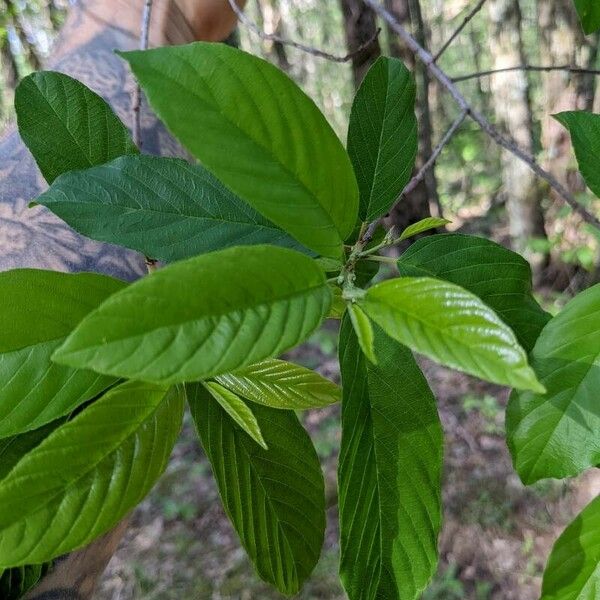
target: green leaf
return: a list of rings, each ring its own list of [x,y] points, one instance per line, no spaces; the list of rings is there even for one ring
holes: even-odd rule
[[[31,565],[21,566],[10,569],[0,570],[0,597],[3,600],[19,600],[40,581],[50,566],[50,564],[42,564],[40,565]]]
[[[131,140],[128,131],[109,106],[102,98],[78,81],[64,74],[51,71],[35,72],[24,78],[15,91],[15,106],[19,131],[23,140],[33,155],[45,179],[50,183],[64,172],[81,169],[105,163],[121,155],[137,153],[137,149]]]
[[[379,359],[377,366],[367,361],[361,352],[350,321],[347,317],[343,322],[340,335],[340,360],[343,388],[342,415],[342,437],[339,462],[339,502],[341,541],[341,577],[350,600],[376,599],[407,600],[418,598],[436,570],[438,557],[437,542],[441,524],[441,485],[443,437],[434,397],[410,351],[384,334],[380,328],[375,327],[375,350]]]
[[[544,392],[544,388],[537,380],[534,372],[528,364],[526,354],[519,344],[512,331],[498,317],[495,312],[482,302],[478,297],[456,285],[438,279],[405,277],[386,281],[376,285],[368,290],[361,305],[368,316],[382,327],[390,336],[414,350],[444,365],[498,384]]]
[[[600,495],[588,505],[565,530],[555,543],[551,553],[544,573],[542,587],[542,600],[597,600],[600,587]]]
[[[28,453],[40,444],[46,437],[67,419],[63,417],[52,422],[38,429],[24,433],[0,439],[0,480],[4,478],[21,459]]]
[[[359,217],[364,221],[372,221],[386,213],[398,198],[409,180],[414,166],[418,143],[416,117],[414,112],[416,88],[414,81],[410,73],[400,60],[381,56],[369,70],[356,94],[350,116],[348,136],[348,151],[357,177],[360,193]]]
[[[600,4],[595,0],[574,0],[576,8],[584,30],[586,34],[590,34],[600,29]]]
[[[76,370],[51,363],[50,357],[83,318],[109,296],[125,287],[125,283],[109,277],[91,273],[71,274],[31,269],[21,269],[0,273],[0,296],[3,300],[0,315],[0,438],[37,428],[69,412],[113,384],[116,378],[101,376],[89,370]]]
[[[331,294],[323,272],[311,258],[291,250],[269,246],[239,246],[175,263],[138,281],[111,297],[83,320],[52,358],[60,363],[94,370],[100,373],[160,383],[172,383],[201,380],[232,371],[284,352],[306,339],[321,323],[329,311]]]
[[[346,310],[346,301],[343,299],[342,290],[337,284],[330,283],[330,288],[332,292],[332,302],[328,317],[334,319],[341,319]]]
[[[127,382],[113,389],[70,421],[58,428],[20,461],[0,483],[0,567],[43,562],[85,545],[112,527],[140,502],[163,471],[181,427],[183,411],[183,395],[174,389],[137,382]]]
[[[402,275],[434,277],[448,281],[464,288],[477,296],[497,313],[503,321],[513,329],[521,345],[529,352],[533,347],[542,329],[551,317],[539,305],[533,296],[531,268],[528,262],[518,254],[498,244],[480,237],[458,234],[440,234],[418,240],[410,246],[398,261],[398,269]]]
[[[283,73],[266,61],[226,45],[199,42],[188,45],[122,53],[144,90],[152,107],[177,138],[227,187],[271,221],[290,233],[305,246],[327,257],[341,258],[344,238],[353,230],[357,215],[358,189],[350,161],[341,143],[315,104]]]
[[[427,217],[406,227],[399,238],[399,241],[401,241],[417,235],[443,226],[451,222],[445,218]]]
[[[587,185],[596,196],[600,198],[600,172],[598,168],[600,161],[600,115],[584,111],[571,111],[553,115],[555,119],[568,129],[578,162],[580,171],[584,178]]]
[[[543,330],[531,355],[532,365],[547,390],[547,395],[514,392],[510,399],[507,411],[507,438],[515,467],[524,483],[532,483],[542,478],[553,477],[560,478],[577,475],[586,469],[600,463],[600,440],[597,433],[600,429],[600,406],[598,402],[598,391],[600,387],[600,283],[576,296]]]
[[[370,362],[376,365],[378,363],[374,348],[374,334],[372,325],[369,318],[357,304],[348,303],[348,313],[359,343],[361,349]]]
[[[325,520],[324,482],[318,458],[309,437],[293,412],[276,410],[256,405],[254,412],[269,449],[263,449],[247,436],[229,417],[220,405],[212,399],[201,384],[187,385],[188,399],[195,424],[204,449],[211,463],[225,509],[259,575],[283,593],[290,595],[296,593],[312,571],[319,558],[324,538]]]
[[[212,396],[238,425],[242,429],[253,439],[265,449],[268,449],[255,416],[242,399],[225,387],[215,382],[204,382],[205,386]]]
[[[230,192],[203,167],[178,159],[138,155],[121,157],[107,164],[81,171],[67,173],[59,177],[47,192],[38,197],[38,203],[47,207],[77,231],[93,239],[125,246],[162,261],[169,262],[236,245],[270,244],[301,249],[297,242]]]
[[[271,359],[248,366],[231,374],[226,374],[216,377],[217,381],[237,394],[253,402],[276,409],[303,410],[328,406],[340,400],[340,390],[338,386],[311,370],[282,360]]]

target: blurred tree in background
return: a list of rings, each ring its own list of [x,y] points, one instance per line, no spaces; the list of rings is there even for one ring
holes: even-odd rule
[[[584,36],[571,0],[488,0],[439,59],[440,66],[454,77],[483,73],[456,83],[472,104],[537,159],[590,209],[593,202],[577,171],[567,132],[550,115],[565,110],[583,109],[600,111],[600,96],[597,92],[597,75],[561,70],[544,72],[536,68],[552,65],[598,69],[598,35]],[[473,122],[465,121],[432,170],[389,218],[401,228],[429,214],[442,214],[453,221],[452,228],[490,235],[526,254],[533,264],[540,284],[555,291],[574,290],[599,279],[600,234],[588,227],[515,157],[499,149]],[[241,46],[272,61],[302,85],[325,112],[340,136],[344,139],[353,88],[359,85],[367,68],[381,53],[400,57],[413,70],[417,82],[420,142],[417,170],[431,154],[433,148],[460,110],[436,82],[430,81],[427,71],[361,0],[251,0],[246,13],[262,30],[340,54],[357,49],[382,29],[378,39],[353,57],[349,64],[331,62],[278,42],[263,40],[244,27],[240,27]],[[0,128],[12,115],[12,92],[19,79],[40,65],[62,23],[69,0],[0,0]],[[476,0],[384,0],[385,7],[434,55],[478,4]],[[489,75],[483,72],[520,65],[537,67]]]

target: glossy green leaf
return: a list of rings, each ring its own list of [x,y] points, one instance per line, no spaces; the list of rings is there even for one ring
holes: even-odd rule
[[[576,8],[584,30],[586,34],[590,34],[600,29],[600,5],[597,0],[574,0]]]
[[[125,287],[125,283],[106,276],[89,273],[71,274],[31,269],[21,269],[0,273],[0,296],[3,300],[0,315],[0,438],[37,428],[69,412],[114,383],[115,378],[101,376],[89,370],[77,370],[51,363],[50,357],[81,320],[109,296]]]
[[[360,193],[360,204],[359,215],[362,221],[371,221],[385,214],[398,198],[409,180],[414,166],[418,143],[416,115],[414,111],[416,87],[411,74],[401,61],[393,58],[380,57],[369,70],[356,94],[350,116],[348,135],[348,151],[357,177]]]
[[[37,202],[47,207],[77,231],[93,239],[125,246],[162,261],[169,262],[236,245],[270,244],[301,249],[300,244],[230,192],[201,165],[192,165],[180,159],[136,155],[121,157],[107,164],[82,171],[66,173],[58,178],[48,190],[38,198]]]
[[[340,335],[340,360],[343,389],[342,412],[342,437],[339,461],[339,502],[341,541],[341,577],[350,600],[409,600],[418,598],[437,569],[437,542],[441,524],[441,484],[443,441],[442,430],[433,395],[410,351],[384,334],[380,328],[375,327],[375,350],[379,359],[377,366],[367,361],[361,351],[349,319],[344,318]]]
[[[199,42],[194,44],[123,53],[157,114],[181,142],[232,191],[271,221],[290,233],[305,246],[327,257],[340,258],[344,239],[349,235],[356,221],[358,202],[358,189],[350,161],[342,145],[318,108],[285,74],[266,61],[226,45]]]
[[[212,399],[201,384],[187,385],[188,401],[202,444],[211,463],[225,509],[259,575],[285,594],[295,594],[312,571],[319,558],[324,537],[325,521],[324,483],[318,458],[309,437],[293,412],[276,410],[257,405],[253,409],[269,450],[263,449],[232,421],[220,405]]]
[[[270,359],[244,368],[231,374],[226,374],[216,377],[217,381],[237,394],[253,402],[267,406],[271,408],[293,410],[303,410],[327,406],[340,401],[340,388],[332,382],[311,370],[282,360]]]
[[[597,600],[600,587],[600,496],[592,501],[575,519],[565,530],[555,543],[551,553],[543,576],[542,593],[541,600]]]
[[[291,250],[269,246],[239,246],[175,263],[136,282],[110,298],[84,319],[52,358],[58,362],[117,376],[161,383],[172,383],[201,380],[232,371],[279,354],[305,340],[321,323],[329,311],[331,294],[323,272],[311,258]]]
[[[494,242],[480,237],[458,234],[440,234],[421,239],[412,244],[397,262],[400,274],[416,277],[420,276],[440,278],[460,286],[476,295],[497,313],[503,321],[513,329],[521,345],[529,352],[533,347],[541,331],[550,318],[533,297],[531,268],[528,262],[518,254]]]
[[[377,364],[377,357],[374,348],[374,334],[372,325],[369,318],[357,304],[350,303],[348,306],[348,312],[350,319],[358,340],[359,345],[362,351],[371,363]]]
[[[171,451],[181,427],[183,411],[183,395],[174,389],[136,382],[127,382],[113,389],[70,421],[58,428],[20,461],[0,483],[0,567],[9,567],[27,563],[40,563],[85,545],[112,527],[143,499],[166,466]]]
[[[597,167],[600,163],[600,115],[584,111],[571,111],[554,115],[554,118],[567,128],[571,136],[573,146],[578,162],[580,171],[584,178],[587,185],[596,196],[600,197],[600,171]]]
[[[438,279],[405,277],[382,282],[369,289],[360,304],[370,318],[381,326],[390,336],[414,350],[442,364],[495,383],[522,389],[529,389],[544,393],[544,388],[537,380],[534,372],[528,364],[526,355],[512,331],[499,318],[494,311],[482,302],[478,297],[458,286]]]
[[[600,283],[575,297],[543,330],[531,355],[532,365],[547,390],[547,396],[525,392],[512,392],[507,411],[507,438],[516,469],[524,483],[532,483],[540,479],[550,477],[560,478],[577,475],[588,468],[600,464],[600,405],[597,397],[600,386]]]
[[[330,283],[330,288],[332,292],[332,302],[328,317],[334,319],[341,319],[346,310],[347,305],[345,300],[343,299],[342,290],[338,285]]]
[[[15,107],[19,132],[23,140],[33,155],[45,179],[51,184],[62,173],[102,164],[122,155],[137,153],[137,149],[131,140],[127,129],[104,100],[80,82],[64,74],[50,71],[32,73],[21,81],[15,92]]]
[[[205,386],[212,396],[230,416],[240,428],[244,430],[247,434],[265,449],[268,449],[261,432],[260,427],[253,413],[241,398],[227,388],[216,382],[205,382]]]
[[[406,227],[400,236],[398,241],[401,241],[417,235],[444,226],[452,221],[443,218],[427,217]]]

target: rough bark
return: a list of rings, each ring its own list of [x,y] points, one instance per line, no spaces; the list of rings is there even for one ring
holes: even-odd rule
[[[545,233],[541,205],[541,188],[533,172],[521,161],[510,153],[502,151],[502,180],[509,222],[509,229],[513,247],[520,252],[524,252],[530,239],[534,237],[544,237]],[[515,139],[519,145],[530,154],[534,154],[533,122],[527,73],[519,71],[496,74],[491,79],[492,101],[497,123],[501,127]],[[490,47],[493,69],[499,69],[514,65],[527,63],[521,36],[521,16],[518,0],[489,0],[488,7],[490,30]]]
[[[589,75],[568,73],[558,71],[545,74],[543,78],[544,84],[542,138],[546,167],[574,193],[584,188],[581,181],[571,163],[571,152],[569,136],[563,127],[554,120],[550,115],[567,110],[592,110],[594,104],[595,88],[595,78]],[[568,64],[586,67],[595,64],[598,52],[598,35],[584,36],[572,0],[539,0],[537,5],[540,39],[540,54],[544,63],[553,64]]]
[[[258,20],[258,24],[263,31],[276,34],[280,37],[285,37],[282,30],[282,20],[280,11],[276,0],[256,0],[256,5]],[[291,68],[285,47],[281,42],[275,41],[265,42],[266,46],[266,51],[276,62],[279,68],[287,72]]]
[[[417,98],[416,109],[419,126],[419,150],[416,163],[416,170],[420,169],[431,155],[433,147],[432,140],[432,123],[429,94],[430,82],[428,73],[409,50],[404,46],[394,33],[390,31],[390,54],[404,61],[407,67],[414,73],[417,85]],[[441,213],[437,189],[437,184],[434,168],[427,172],[426,177],[404,200],[390,215],[391,222],[398,229],[402,229],[408,225],[428,216],[432,213]],[[419,0],[385,0],[386,8],[403,24],[409,27],[413,32],[419,43],[424,47],[428,46],[425,26],[423,22]]]
[[[352,51],[369,41],[375,35],[377,28],[376,17],[372,10],[366,6],[361,0],[340,0],[341,9],[344,19],[346,39],[348,50]],[[381,55],[380,42],[376,40],[371,44],[352,57],[352,66],[355,86],[358,87],[372,63]]]

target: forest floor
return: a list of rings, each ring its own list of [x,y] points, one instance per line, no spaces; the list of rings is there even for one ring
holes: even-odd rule
[[[507,391],[422,361],[422,366],[437,397],[446,436],[444,483],[444,525],[440,543],[441,559],[438,573],[423,600],[534,600],[538,598],[544,564],[553,543],[568,521],[600,491],[600,476],[593,472],[569,482],[547,481],[525,489],[514,472],[504,438],[504,410],[507,400]],[[187,421],[167,472],[144,503],[135,511],[129,531],[106,571],[97,594],[98,600],[274,600],[283,598],[256,577],[222,509],[207,460],[196,441],[191,422]],[[325,548],[314,574],[296,598],[304,600],[342,600],[344,596],[337,577],[338,553],[336,507],[329,510]],[[329,497],[335,498],[335,470],[340,437],[339,405],[325,410],[306,413],[303,418],[318,450],[326,476]],[[322,374],[338,380],[335,324],[292,354],[291,359],[311,367],[321,366]]]

